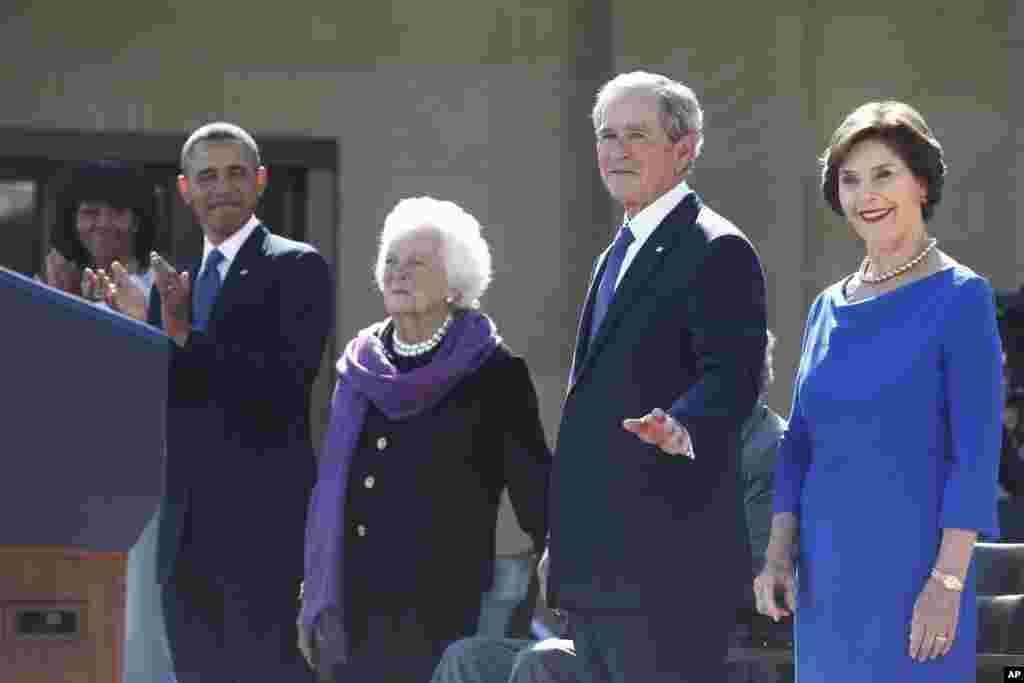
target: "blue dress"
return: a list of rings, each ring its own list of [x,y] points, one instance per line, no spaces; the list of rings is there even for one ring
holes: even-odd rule
[[[989,282],[958,264],[870,300],[848,303],[840,282],[824,291],[813,304],[807,322],[790,421],[777,460],[775,511],[797,513],[801,536],[797,561],[796,668],[798,683],[929,683],[974,681],[976,661],[976,604],[973,566],[967,576],[954,643],[949,655],[919,664],[907,655],[913,606],[937,558],[943,527],[979,530],[980,534],[997,537],[996,484],[1001,428],[1001,352]]]

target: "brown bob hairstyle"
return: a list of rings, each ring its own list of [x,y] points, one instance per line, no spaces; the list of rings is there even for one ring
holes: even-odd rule
[[[942,149],[921,115],[909,105],[895,101],[868,102],[850,113],[836,131],[819,161],[823,165],[821,186],[823,197],[836,214],[845,217],[838,195],[838,170],[852,148],[864,140],[877,139],[889,147],[908,167],[913,175],[924,180],[927,186],[927,198],[922,207],[923,220],[928,221],[934,213],[934,208],[941,198],[945,172]]]

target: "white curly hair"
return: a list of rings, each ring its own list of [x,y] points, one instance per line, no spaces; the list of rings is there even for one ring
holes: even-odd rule
[[[475,307],[491,282],[492,266],[490,249],[481,232],[481,225],[474,216],[455,203],[425,196],[403,199],[393,208],[386,218],[380,238],[375,270],[375,277],[379,288],[383,290],[383,278],[386,258],[392,243],[421,228],[432,228],[437,230],[441,237],[443,258],[449,287],[461,293],[461,299],[452,304],[462,308]]]

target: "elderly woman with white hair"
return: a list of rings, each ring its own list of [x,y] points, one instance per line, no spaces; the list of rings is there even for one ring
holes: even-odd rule
[[[312,667],[339,680],[425,682],[448,644],[475,631],[481,598],[492,582],[496,518],[501,492],[507,487],[519,522],[540,552],[547,532],[547,482],[551,458],[542,427],[535,390],[525,362],[504,346],[491,319],[478,311],[479,299],[490,282],[491,257],[477,220],[452,202],[425,197],[401,200],[384,221],[375,275],[389,318],[363,329],[347,346],[337,365],[338,375],[330,425],[320,457],[318,479],[307,518],[306,569],[299,623],[299,645]]]

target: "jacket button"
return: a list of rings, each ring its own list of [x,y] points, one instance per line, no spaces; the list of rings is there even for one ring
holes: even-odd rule
[[[374,488],[375,482],[375,477],[371,475],[364,478],[364,484],[365,488],[370,489]]]
[[[388,444],[387,438],[382,436],[378,438],[376,444],[377,450],[382,451],[386,449]]]
[[[358,536],[363,537],[367,536],[367,528],[364,524],[360,524],[356,526],[356,532]]]

